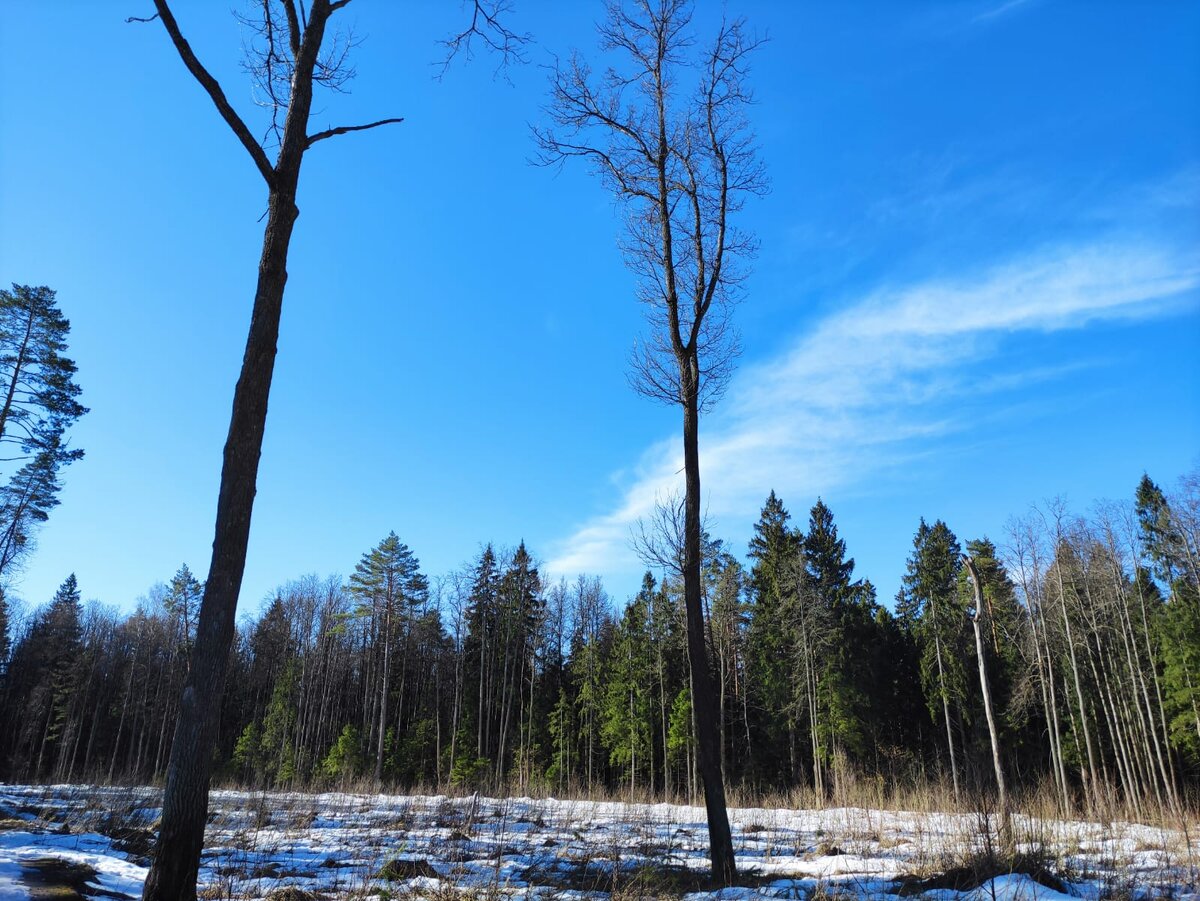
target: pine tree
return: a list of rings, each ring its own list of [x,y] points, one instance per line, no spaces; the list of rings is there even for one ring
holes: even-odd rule
[[[173,577],[168,586],[168,591],[164,601],[165,611],[177,622],[178,638],[186,657],[195,638],[195,626],[203,591],[203,584],[193,576],[187,565],[183,564]]]
[[[76,365],[66,354],[70,324],[57,306],[53,289],[13,284],[12,291],[0,290],[0,452],[3,461],[20,464],[0,488],[0,579],[28,552],[35,527],[46,520],[57,501],[59,469],[83,457],[83,450],[69,447],[65,432],[88,410],[77,401],[81,390],[75,381]]]
[[[381,783],[384,773],[386,732],[392,726],[390,709],[393,695],[397,688],[395,678],[397,649],[409,641],[415,611],[427,599],[428,581],[420,570],[419,561],[407,546],[401,543],[394,532],[390,532],[377,547],[363,555],[350,580],[350,591],[358,601],[358,615],[369,618],[376,652],[376,683],[371,730],[375,751],[375,781]],[[400,667],[402,677],[407,659],[401,658]],[[403,678],[400,678],[400,694],[403,701]]]

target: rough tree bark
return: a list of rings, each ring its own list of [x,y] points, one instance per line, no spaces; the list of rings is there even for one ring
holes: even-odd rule
[[[274,166],[224,96],[218,84],[197,60],[164,0],[154,0],[157,12],[187,68],[207,91],[223,117],[253,157],[269,188],[268,210],[250,327],[240,376],[235,389],[230,425],[224,450],[212,555],[199,617],[193,665],[185,685],[168,768],[161,831],[143,897],[157,901],[194,898],[206,819],[214,735],[244,567],[285,286],[288,248],[297,216],[296,194],[303,155],[314,139],[307,132],[313,85],[313,71],[329,17],[344,2],[313,1],[303,33],[296,22],[289,20],[295,71],[277,160]]]
[[[267,43],[247,65],[271,103],[271,130],[280,145],[274,164],[185,40],[166,0],[155,0],[156,15],[139,21],[160,20],[188,71],[204,89],[223,118],[250,155],[268,187],[267,217],[249,331],[223,456],[212,556],[200,611],[193,660],[183,693],[168,768],[160,835],[143,896],[148,901],[192,901],[196,896],[196,882],[204,835],[215,732],[244,566],[287,275],[288,248],[299,211],[295,200],[304,152],[321,140],[403,121],[397,117],[308,133],[314,84],[341,88],[353,72],[343,68],[348,41],[321,54],[329,19],[351,0],[311,0],[307,7],[296,0],[262,0],[258,37]],[[469,54],[471,39],[477,36],[506,59],[518,55],[527,37],[507,31],[495,19],[500,3],[475,0],[470,27],[445,42],[448,59],[461,50]]]
[[[695,726],[698,769],[704,793],[710,841],[710,855],[713,878],[718,884],[729,885],[736,879],[736,869],[719,752],[718,714],[704,632],[704,617],[701,599],[700,486],[698,439],[699,411],[699,366],[694,347],[679,362],[684,401],[683,432],[685,483],[685,531],[683,575],[686,628]]]

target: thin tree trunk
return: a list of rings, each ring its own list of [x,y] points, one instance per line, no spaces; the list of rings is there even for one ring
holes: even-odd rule
[[[382,783],[382,776],[390,690],[391,642],[391,617],[392,599],[385,600],[384,624],[384,657],[380,697],[380,708],[374,779],[377,790]]]
[[[1001,817],[1001,841],[1006,854],[1011,854],[1014,850],[1010,811],[1002,761],[999,736],[995,720],[985,656],[985,647],[982,639],[980,620],[984,613],[984,598],[979,573],[972,558],[964,555],[963,559],[969,573],[974,590],[975,610],[972,621],[977,653],[979,675],[990,739]]]
[[[0,410],[0,439],[3,438],[14,400],[23,367],[26,361],[25,356],[32,333],[35,317],[33,311],[29,310],[27,314],[26,328],[21,345],[13,361],[13,370],[5,396],[4,406]]]
[[[960,789],[957,763],[952,733],[950,709],[942,659],[940,637],[937,633],[935,624],[935,652],[939,678],[939,691],[942,702],[946,732],[947,743],[951,766],[953,788],[956,804],[960,798]]]
[[[1079,708],[1079,714],[1087,755],[1087,791],[1090,796],[1089,805],[1094,804],[1099,787],[1096,783],[1097,772],[1096,757],[1081,684],[1074,640],[1066,605],[1065,588],[1062,573],[1062,559],[1055,561],[1055,569],[1057,577],[1061,616],[1063,621],[1076,698]],[[1060,535],[1057,540],[1064,541]]]

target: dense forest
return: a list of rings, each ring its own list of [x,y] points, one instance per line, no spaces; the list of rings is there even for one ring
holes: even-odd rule
[[[882,604],[870,582],[857,576],[830,509],[820,500],[800,522],[774,493],[767,498],[743,564],[724,542],[705,536],[703,582],[708,647],[719,698],[722,763],[729,783],[754,794],[802,788],[818,801],[931,783],[974,801],[995,787],[980,673],[987,674],[1009,789],[1051,796],[1066,810],[1122,803],[1134,809],[1170,806],[1194,793],[1200,769],[1200,472],[1191,472],[1169,494],[1144,477],[1131,503],[1105,503],[1083,518],[1053,502],[1009,523],[1003,542],[959,539],[943,521],[919,523],[895,604]],[[597,577],[547,583],[528,548],[489,545],[458,571],[430,580],[411,548],[391,533],[359,559],[349,579],[306,577],[282,585],[260,612],[241,621],[223,696],[217,769],[229,782],[258,786],[381,786],[696,797],[698,793],[678,569],[659,542],[661,568],[647,573],[637,594],[616,606]],[[185,565],[127,615],[98,603],[85,604],[73,574],[45,606],[25,610],[11,601],[0,607],[0,745],[5,780],[161,781],[191,652],[202,585]],[[985,609],[977,612],[963,554],[979,572]]]

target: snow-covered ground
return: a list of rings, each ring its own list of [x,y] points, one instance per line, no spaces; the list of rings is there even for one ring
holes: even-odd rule
[[[443,901],[480,897],[593,898],[869,898],[924,897],[943,901],[1087,898],[1200,900],[1200,834],[1135,824],[1071,822],[1017,818],[1015,831],[1027,861],[1044,863],[1037,880],[1026,874],[993,874],[981,884],[968,874],[994,838],[982,817],[843,808],[822,810],[731,809],[741,886],[715,893],[705,890],[707,835],[702,808],[662,804],[346,794],[214,792],[201,872],[202,897],[229,899],[437,898]],[[29,886],[53,877],[61,863],[80,880],[88,897],[139,897],[160,795],[152,789],[0,785],[0,899],[33,897]]]

